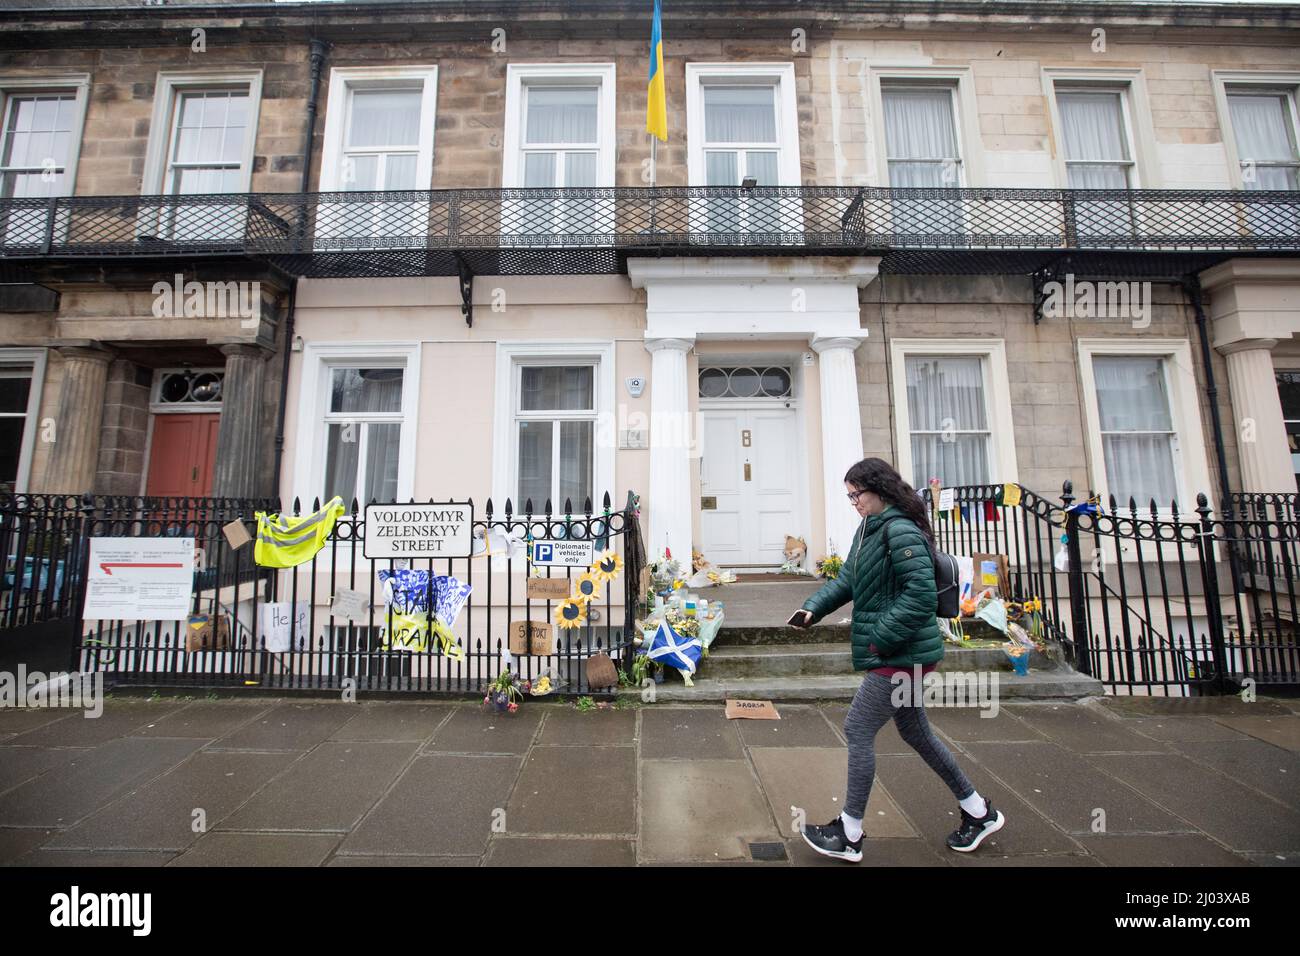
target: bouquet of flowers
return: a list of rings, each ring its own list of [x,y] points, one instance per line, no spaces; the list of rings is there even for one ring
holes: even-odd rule
[[[816,564],[816,570],[819,577],[830,579],[835,579],[842,570],[844,562],[838,555],[833,553],[827,556],[823,556]]]
[[[504,669],[489,685],[488,692],[483,701],[484,705],[500,712],[515,713],[518,709],[518,701],[522,696],[523,692],[520,688],[518,678],[508,669]]]
[[[673,558],[669,549],[665,548],[659,557],[648,565],[653,588],[656,593],[661,593],[672,590],[681,579],[682,571],[680,563]]]

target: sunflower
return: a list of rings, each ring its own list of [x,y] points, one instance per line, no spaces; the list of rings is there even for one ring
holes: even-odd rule
[[[573,599],[586,602],[600,599],[601,578],[595,572],[586,572],[574,579],[573,592]]]
[[[601,553],[591,568],[591,572],[602,582],[609,582],[618,577],[621,572],[623,565],[622,559],[614,550],[610,549]]]
[[[557,623],[560,628],[570,629],[582,626],[586,618],[586,606],[585,602],[573,598],[569,598],[560,603],[557,608]]]

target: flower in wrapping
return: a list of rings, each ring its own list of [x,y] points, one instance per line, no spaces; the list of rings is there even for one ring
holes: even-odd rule
[[[591,572],[597,576],[602,582],[609,582],[618,577],[621,572],[623,563],[621,557],[612,548],[601,553],[597,558],[596,562],[592,565]]]
[[[594,573],[588,572],[580,575],[574,580],[573,591],[573,598],[585,602],[593,600],[599,600],[600,596],[601,581]]]
[[[559,604],[556,611],[557,623],[561,628],[570,629],[582,626],[586,618],[586,607],[585,602],[573,598],[569,598]]]

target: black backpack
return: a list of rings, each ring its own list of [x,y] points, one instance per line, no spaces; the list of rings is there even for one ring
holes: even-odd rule
[[[954,556],[938,550],[932,541],[927,541],[934,568],[936,588],[938,596],[937,617],[948,619],[960,616],[960,574],[958,561]],[[909,520],[903,515],[893,515],[883,523],[887,525],[896,519]],[[889,537],[886,537],[887,553],[892,555],[892,550],[888,546]]]

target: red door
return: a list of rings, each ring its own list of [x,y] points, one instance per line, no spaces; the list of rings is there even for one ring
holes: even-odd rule
[[[220,415],[215,413],[198,414],[159,414],[154,416],[152,444],[145,494],[153,496],[208,497],[212,494],[213,479]]]

